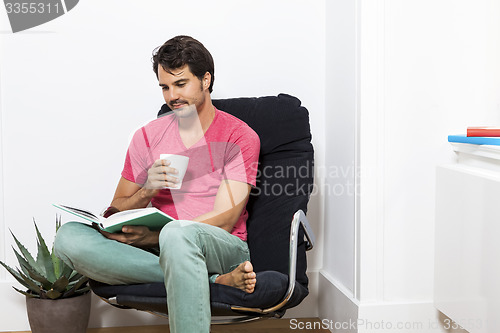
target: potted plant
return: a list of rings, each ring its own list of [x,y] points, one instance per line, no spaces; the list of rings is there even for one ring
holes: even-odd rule
[[[52,251],[49,250],[35,222],[38,250],[36,260],[11,232],[19,251],[13,249],[21,268],[14,269],[0,261],[1,265],[6,268],[15,279],[27,289],[22,290],[12,287],[17,291],[26,296],[27,313],[32,333],[86,333],[90,312],[90,293],[87,284],[88,278],[80,274],[67,265],[55,255],[52,247]],[[56,233],[61,224],[60,218],[56,218]]]

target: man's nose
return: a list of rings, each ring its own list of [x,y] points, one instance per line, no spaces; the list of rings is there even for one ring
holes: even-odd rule
[[[173,88],[169,90],[168,95],[169,101],[173,101],[179,99],[179,95],[177,91],[177,89]]]

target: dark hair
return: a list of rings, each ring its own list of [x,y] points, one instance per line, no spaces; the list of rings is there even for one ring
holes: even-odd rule
[[[211,55],[201,42],[189,36],[180,35],[172,38],[166,42],[161,46],[153,51],[153,69],[158,79],[158,66],[161,65],[164,70],[169,71],[188,65],[190,70],[198,79],[202,80],[207,71],[211,76],[209,91],[212,92],[214,77],[214,63]]]

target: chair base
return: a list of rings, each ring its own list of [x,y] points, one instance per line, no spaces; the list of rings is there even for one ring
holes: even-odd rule
[[[225,325],[245,323],[274,318],[279,319],[285,314],[286,310],[278,311],[264,315],[264,316],[260,313],[243,312],[237,315],[236,311],[230,309],[212,308],[213,315],[211,322],[212,325]],[[118,303],[116,297],[108,299],[104,297],[98,296],[103,301],[115,307],[122,309],[134,309],[140,311],[146,312],[159,317],[168,319],[168,314],[166,306],[162,307],[159,307],[159,311],[153,310],[150,300],[146,305],[142,306],[136,302],[132,301],[130,305],[126,305],[127,301],[125,299],[124,303]],[[223,318],[216,318],[218,317],[225,317]]]

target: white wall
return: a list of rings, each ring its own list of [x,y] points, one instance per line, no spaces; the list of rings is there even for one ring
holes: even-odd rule
[[[328,18],[327,23],[327,55],[326,68],[327,72],[326,81],[326,113],[325,118],[326,128],[325,167],[324,174],[325,180],[324,193],[328,203],[325,208],[325,220],[329,222],[325,224],[325,234],[328,241],[325,241],[323,270],[329,273],[350,292],[354,293],[355,282],[354,271],[355,226],[353,222],[355,218],[355,196],[356,152],[357,130],[356,126],[357,110],[357,38],[356,34],[357,14],[355,1],[327,1],[326,6]]]
[[[358,166],[356,146],[358,133],[357,126],[358,92],[358,39],[357,35],[358,13],[356,1],[326,1],[326,96],[325,133],[326,137],[324,178],[325,212],[323,265],[319,275],[319,285],[323,291],[319,297],[319,317],[341,322],[357,317],[356,294],[356,245],[356,190]]]
[[[5,227],[3,213],[4,213],[4,209],[3,176],[3,131],[1,131],[2,127],[2,111],[1,113],[3,102],[1,92],[1,79],[0,80],[0,240],[4,245],[5,243],[4,233]],[[0,258],[5,259],[5,247],[0,245]],[[3,269],[0,273],[0,280],[6,279],[5,278],[6,273]],[[0,62],[0,78],[1,78],[2,66]],[[0,42],[0,48],[2,47],[1,40]]]
[[[217,1],[172,1],[158,0],[143,2],[86,0],[81,2],[67,14],[53,21],[25,32],[11,34],[4,8],[0,8],[0,108],[2,165],[0,219],[0,258],[15,266],[15,259],[10,248],[12,240],[8,232],[9,228],[34,251],[32,218],[36,219],[42,232],[48,240],[53,239],[55,210],[50,203],[59,202],[99,211],[109,203],[119,177],[129,138],[134,129],[153,118],[163,101],[150,62],[153,49],[177,34],[188,34],[202,41],[214,57],[217,69],[213,98],[272,95],[285,92],[299,97],[310,112],[317,165],[324,165],[325,41],[324,1],[255,1],[251,2]],[[24,330],[28,328],[24,310],[23,298],[10,288],[13,282],[2,270],[0,277],[0,295],[3,307],[0,330]],[[149,315],[140,319],[129,312],[119,314],[95,302],[90,326],[126,324],[154,323]],[[323,198],[319,194],[312,197],[309,216],[319,234]],[[313,274],[321,268],[320,249],[310,255],[309,267]],[[296,314],[315,315],[318,309],[314,307],[297,309]],[[104,320],[101,312],[115,314]]]
[[[372,293],[368,287],[361,291],[361,299],[431,301],[433,286],[434,198],[435,166],[452,160],[451,148],[446,141],[446,135],[454,133],[465,133],[466,127],[474,125],[499,125],[500,80],[498,62],[500,34],[498,27],[498,1],[462,1],[420,1],[416,2],[382,1],[384,28],[381,32],[382,59],[378,65],[381,69],[377,77],[384,86],[378,87],[380,105],[374,105],[362,95],[373,90],[372,81],[362,82],[361,95],[361,121],[365,121],[361,133],[361,155],[366,163],[377,162],[378,171],[372,174],[377,180],[378,193],[383,196],[375,214],[362,215],[361,226],[372,224],[376,218],[381,217],[383,230],[377,240],[383,244],[383,284],[381,293]],[[372,58],[371,49],[362,50],[361,57]],[[378,123],[372,123],[373,112],[380,119]],[[371,149],[378,151],[378,156],[372,158]]]
[[[344,255],[352,261],[353,273],[349,265],[328,257],[325,243],[325,260],[322,283],[330,289],[328,294],[342,296],[325,301],[322,305],[332,308],[347,305],[351,318],[376,322],[414,322],[423,324],[422,332],[435,332],[443,330],[439,322],[442,318],[433,307],[434,217],[435,166],[455,159],[450,146],[446,141],[448,134],[465,133],[466,127],[476,125],[500,125],[500,74],[498,59],[500,54],[499,1],[430,1],[358,0],[354,6],[351,1],[338,0],[327,6],[327,18],[346,18],[341,34],[334,24],[327,24],[327,78],[331,78],[333,89],[345,84],[341,100],[327,99],[327,111],[349,107],[358,113],[357,123],[345,114],[341,119],[347,123],[339,126],[338,119],[327,119],[326,127],[359,128],[359,135],[351,155],[360,171],[359,196],[355,200],[354,213],[351,205],[338,206],[339,198],[326,196],[326,223],[333,223],[337,228],[325,228],[325,239],[352,239],[355,227],[354,248],[348,248]],[[338,45],[339,41],[349,48],[341,53],[340,64],[328,64],[331,59],[328,52]],[[331,319],[344,320],[345,314],[319,309]],[[335,152],[333,143],[325,148],[326,157]],[[355,36],[350,42],[342,39],[355,31]],[[337,94],[338,90],[330,91],[328,82],[326,96]],[[349,155],[345,152],[340,163],[348,163]],[[341,224],[332,220],[341,216],[347,217]],[[346,70],[339,76],[336,67]],[[341,244],[330,246],[341,251]],[[327,139],[336,137],[327,131]],[[359,332],[371,330],[360,326]],[[357,57],[355,70],[352,57]],[[359,80],[355,89],[352,80]],[[360,47],[353,53],[355,43]],[[350,143],[352,133],[346,139]]]

